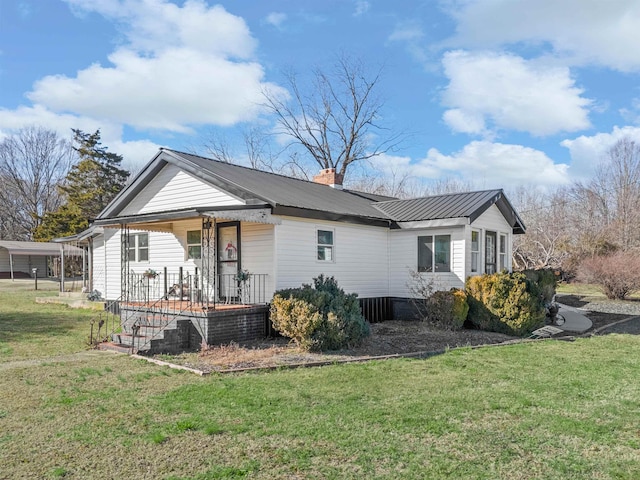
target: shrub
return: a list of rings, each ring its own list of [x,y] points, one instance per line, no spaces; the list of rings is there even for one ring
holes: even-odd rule
[[[411,303],[418,318],[422,321],[426,321],[441,328],[455,330],[462,329],[467,316],[469,307],[466,294],[463,290],[453,288],[449,291],[437,290],[432,279],[426,277],[415,271],[410,271],[411,281],[407,284],[411,297]]]
[[[274,326],[281,334],[293,340],[304,350],[335,350],[358,344],[369,334],[369,327],[361,312],[356,294],[347,294],[338,285],[334,278],[321,275],[314,279],[314,286],[305,284],[300,288],[279,290],[275,293],[271,306],[271,319]]]
[[[550,269],[530,269],[522,271],[525,275],[531,284],[532,293],[536,294],[542,298],[545,303],[549,303],[552,302],[556,292],[557,282],[558,276],[554,270]]]
[[[423,320],[445,329],[458,330],[462,328],[466,319],[469,307],[466,298],[466,294],[462,291],[458,289],[453,289],[449,291],[437,291],[431,294],[424,302],[424,315]]]
[[[583,260],[578,270],[578,280],[587,283],[597,284],[609,299],[623,299],[632,293],[640,291],[640,257],[629,252],[616,252],[609,255],[601,255],[589,258]]]
[[[532,282],[528,280],[524,273],[514,273],[503,272],[494,274],[470,277],[466,283],[466,290],[468,295],[469,309],[468,320],[479,329],[493,331],[515,335],[526,335],[543,324],[545,314],[543,304],[539,294],[539,288]]]

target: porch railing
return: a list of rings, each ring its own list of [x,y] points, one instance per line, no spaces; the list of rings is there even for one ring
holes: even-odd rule
[[[130,272],[128,301],[139,302],[147,303],[162,299],[184,300],[194,304],[267,304],[266,291],[267,274],[218,274],[208,278],[198,272],[185,272],[181,270],[177,272],[169,272],[165,269],[162,271],[154,274]]]

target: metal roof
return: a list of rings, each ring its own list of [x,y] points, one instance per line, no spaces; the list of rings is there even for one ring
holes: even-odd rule
[[[389,227],[395,222],[404,222],[458,218],[469,218],[471,222],[495,203],[516,233],[524,233],[524,225],[504,195],[503,190],[492,190],[425,197],[405,200],[394,199],[386,196],[333,188],[326,185],[242,166],[210,159],[196,155],[163,148],[114,199],[96,219],[95,225],[107,225],[111,220],[123,223],[134,219],[117,216],[125,207],[168,162],[192,175],[241,199],[248,208],[259,206],[271,206],[273,214],[344,221]],[[177,211],[157,212],[163,215],[180,215]],[[202,205],[193,205],[193,210],[202,211]]]
[[[507,199],[501,189],[448,194],[401,200],[394,200],[375,203],[375,207],[397,222],[408,222],[460,218],[469,218],[471,223],[475,220],[490,207],[495,204],[509,223],[514,229],[514,233],[524,233],[525,228],[523,223]]]
[[[11,241],[0,241],[0,248],[4,248],[8,250],[10,254],[15,255],[49,256],[59,256],[61,252],[61,244],[48,242]],[[65,255],[82,256],[82,249],[71,245],[63,245]]]
[[[274,206],[292,207],[338,214],[388,220],[387,215],[373,207],[372,194],[362,194],[336,188],[306,180],[298,179],[228,163],[213,160],[195,155],[164,149],[164,151],[196,165],[204,171],[250,193]]]
[[[470,217],[488,202],[495,203],[501,194],[502,190],[490,190],[484,191],[449,194],[401,200],[394,200],[376,203],[377,208],[395,220],[401,222],[451,218]]]

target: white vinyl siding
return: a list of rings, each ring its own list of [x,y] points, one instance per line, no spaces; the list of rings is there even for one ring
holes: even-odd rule
[[[513,236],[512,232],[512,228],[507,222],[497,206],[493,205],[472,223],[467,229],[467,259],[469,266],[467,276],[480,274],[485,272],[486,268],[486,232],[496,232],[496,267],[497,271],[503,270],[500,261],[502,259],[505,263],[504,268],[511,271],[512,267],[511,248]],[[479,250],[480,254],[480,259],[477,272],[471,271],[472,247],[472,230],[479,230],[481,242]],[[503,235],[505,240],[506,254],[500,259],[500,239]]]
[[[265,287],[266,301],[271,301],[275,287],[275,276],[273,255],[274,249],[274,226],[265,224],[241,223],[241,248],[242,262],[241,269],[246,270],[253,274],[267,274]]]
[[[390,264],[390,296],[409,297],[410,272],[418,270],[418,256],[417,251],[418,237],[435,236],[450,236],[450,272],[429,272],[419,273],[427,279],[432,279],[437,290],[447,290],[454,287],[459,288],[464,287],[465,275],[465,228],[461,227],[406,230],[395,230],[390,232],[390,249],[391,253]]]
[[[191,208],[197,206],[209,206],[242,205],[243,202],[227,193],[210,185],[192,176],[173,165],[166,165],[122,211],[119,215],[131,215]]]
[[[277,289],[296,287],[312,283],[312,279],[322,274],[335,277],[341,287],[348,293],[356,293],[361,297],[388,296],[388,228],[356,225],[344,223],[283,217],[282,223],[275,226]],[[317,230],[332,230],[334,234],[334,262],[317,261]]]
[[[149,234],[150,253],[148,263],[129,263],[130,271],[140,274],[149,268],[162,273],[165,266],[170,275],[176,275],[181,266],[185,275],[195,273],[196,266],[200,271],[202,264],[201,259],[186,259],[187,233],[201,227],[201,219],[194,219],[175,223],[172,232],[143,232]],[[273,270],[273,225],[241,224],[242,262],[241,268],[256,274],[267,274],[266,292],[268,301],[271,297],[274,289]],[[106,298],[112,300],[120,297],[120,246],[121,238],[119,230],[106,230],[106,249],[102,242],[102,235],[94,239],[94,288],[100,291]],[[139,231],[130,231],[132,237]],[[103,275],[106,269],[107,275]]]

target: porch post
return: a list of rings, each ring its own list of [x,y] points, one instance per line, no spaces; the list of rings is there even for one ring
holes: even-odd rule
[[[64,251],[64,244],[60,244],[60,269],[61,267],[60,276],[60,291],[63,292],[65,291],[65,272]]]
[[[13,254],[11,253],[9,254],[10,258],[10,264],[11,280],[14,281],[14,277],[13,262]]]
[[[121,227],[121,299],[126,302],[129,298],[129,244],[130,240],[129,233],[129,227],[123,224]]]

